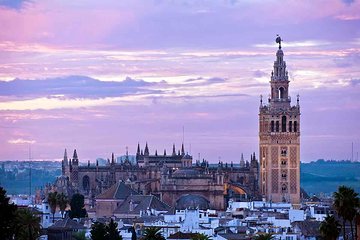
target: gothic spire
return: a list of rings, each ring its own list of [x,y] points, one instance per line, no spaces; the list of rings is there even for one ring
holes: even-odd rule
[[[64,156],[63,161],[65,165],[68,165],[68,160],[67,153],[67,149],[65,149],[64,154]]]
[[[173,144],[173,148],[172,155],[175,156],[176,154],[175,144]]]
[[[137,154],[135,155],[140,155],[140,146],[138,142],[137,150]]]
[[[144,152],[144,155],[149,156],[149,151],[147,141],[146,144]]]
[[[240,167],[242,168],[245,167],[245,161],[244,160],[243,153],[241,153]]]
[[[184,156],[185,154],[184,147],[184,143],[182,143],[181,151],[181,155]]]
[[[112,153],[112,155],[111,164],[115,164],[115,160],[114,153]]]

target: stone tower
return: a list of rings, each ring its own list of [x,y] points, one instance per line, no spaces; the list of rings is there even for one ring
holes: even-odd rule
[[[271,93],[268,99],[268,104],[264,106],[261,98],[259,114],[259,142],[260,174],[259,185],[261,194],[265,197],[267,201],[278,202],[289,202],[295,204],[300,203],[300,111],[299,100],[298,96],[296,106],[291,106],[291,99],[289,96],[289,83],[288,74],[285,61],[283,60],[284,54],[281,48],[281,39],[279,36],[275,41],[280,44],[276,54],[276,59],[270,81]]]

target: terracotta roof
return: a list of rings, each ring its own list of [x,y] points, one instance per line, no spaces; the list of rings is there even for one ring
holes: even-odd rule
[[[167,211],[171,210],[171,207],[165,203],[161,201],[156,197],[152,195],[129,195],[120,206],[114,211],[115,215],[116,213],[125,214],[140,214],[140,211],[144,211],[154,209],[158,211]],[[130,204],[132,204],[132,209],[130,209]]]
[[[47,229],[55,229],[85,229],[85,227],[79,223],[69,218],[65,218],[57,221],[51,226]]]
[[[130,195],[136,195],[139,193],[127,185],[122,181],[120,181],[115,184],[96,197],[96,199],[117,199],[122,200],[126,198]]]
[[[166,239],[189,239],[189,240],[197,236],[197,233],[188,233],[178,232],[176,233],[171,235]]]
[[[317,221],[306,220],[304,221],[296,221],[291,224],[291,225],[295,227],[296,226],[300,229],[303,236],[308,237],[319,237],[320,235],[319,227],[321,222]]]

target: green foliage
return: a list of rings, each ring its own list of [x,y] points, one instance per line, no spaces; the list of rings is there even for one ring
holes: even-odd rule
[[[17,230],[15,235],[15,239],[22,240],[37,240],[40,235],[41,226],[40,223],[40,217],[36,216],[28,209],[19,209],[18,211],[17,209],[16,224],[16,228]]]
[[[105,238],[107,239],[105,240],[122,240],[122,236],[119,235],[119,231],[117,229],[118,224],[111,219],[110,223],[107,226],[106,224],[106,229],[107,233]]]
[[[274,239],[274,236],[270,233],[261,233],[263,234],[259,234],[253,238],[255,239],[253,240],[270,240]]]
[[[87,239],[85,235],[86,233],[86,231],[81,231],[73,233],[73,239],[78,240],[85,240]]]
[[[199,234],[201,233],[197,234],[196,235],[196,236],[191,239],[193,240],[211,240],[211,237],[208,236],[204,234]]]
[[[150,228],[146,228],[144,232],[144,237],[143,235],[142,240],[165,240],[165,239],[160,232],[161,228],[157,227],[148,227]]]
[[[68,203],[69,202],[67,196],[63,193],[57,195],[57,205],[59,206],[61,214],[62,214],[62,218],[64,218],[64,214]]]
[[[91,233],[91,239],[94,240],[103,240],[107,233],[105,224],[99,222],[95,222],[92,226],[90,233]]]
[[[5,239],[3,240],[12,239],[15,232],[15,227],[17,206],[14,204],[9,204],[9,199],[6,195],[6,191],[1,187],[0,188],[0,239]]]
[[[321,222],[319,229],[322,237],[327,240],[336,240],[340,233],[340,228],[339,230],[340,225],[333,215],[327,215],[324,220],[324,221]]]
[[[71,218],[82,218],[86,217],[87,213],[85,208],[84,207],[84,196],[78,193],[77,193],[72,196],[70,203],[71,211],[70,209],[69,216]]]
[[[351,229],[352,238],[354,239],[353,223],[357,213],[357,210],[360,206],[360,200],[357,193],[351,188],[344,186],[339,186],[338,191],[333,193],[334,200],[334,204],[333,202],[334,207],[338,214],[342,217],[343,221],[342,227],[343,229],[343,235],[344,239],[346,239],[345,234],[345,225],[346,221],[349,221]]]
[[[50,208],[50,210],[53,216],[53,224],[54,222],[54,216],[56,211],[57,205],[57,193],[56,191],[54,192],[50,192],[48,195],[48,201]]]

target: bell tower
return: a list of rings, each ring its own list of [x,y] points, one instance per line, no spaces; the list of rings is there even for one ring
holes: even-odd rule
[[[289,202],[295,204],[300,203],[300,113],[299,96],[297,96],[297,104],[291,107],[291,99],[289,96],[289,80],[284,59],[284,54],[281,48],[282,39],[278,36],[275,41],[280,45],[277,51],[270,82],[270,94],[268,100],[268,104],[263,104],[262,97],[260,101],[259,118],[259,143],[260,173],[259,186],[261,194],[265,197],[267,201],[278,202]]]

